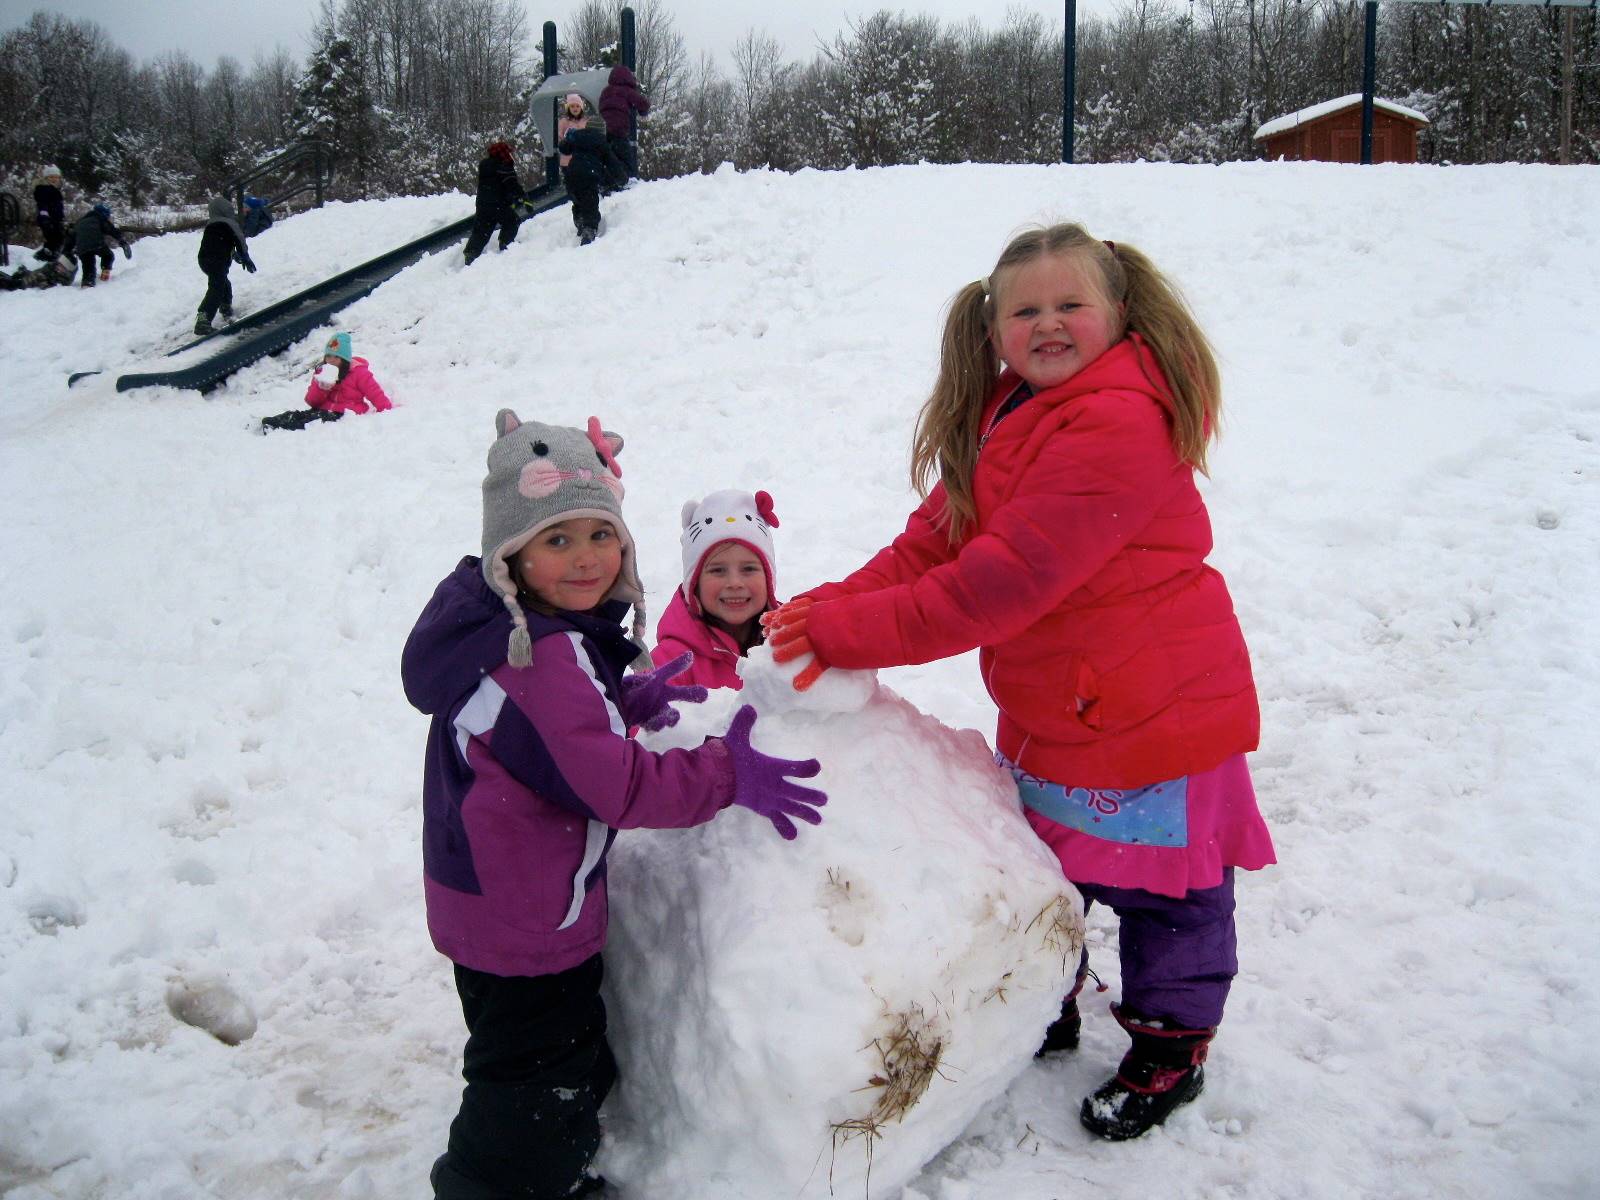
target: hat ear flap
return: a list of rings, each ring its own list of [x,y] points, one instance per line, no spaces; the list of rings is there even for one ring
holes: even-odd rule
[[[494,421],[498,436],[502,437],[520,427],[521,423],[514,411],[508,408],[499,410]]]
[[[696,513],[700,504],[699,500],[692,499],[685,501],[681,509],[681,528],[687,528],[694,522]]]

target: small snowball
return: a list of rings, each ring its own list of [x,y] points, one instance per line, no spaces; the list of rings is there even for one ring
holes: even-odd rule
[[[227,985],[213,980],[190,980],[178,979],[169,985],[166,996],[167,1007],[178,1020],[205,1031],[227,1045],[237,1045],[253,1036],[257,1029],[257,1018],[250,1004]]]
[[[810,656],[782,664],[773,661],[770,648],[757,645],[739,664],[739,673],[745,684],[741,696],[761,714],[770,715],[791,712],[806,712],[821,715],[854,713],[860,711],[878,689],[876,671],[829,669],[805,692],[797,692],[792,685],[792,679],[811,662]]]
[[[318,385],[324,389],[330,389],[337,384],[339,375],[337,366],[325,362],[315,371],[315,377]]]

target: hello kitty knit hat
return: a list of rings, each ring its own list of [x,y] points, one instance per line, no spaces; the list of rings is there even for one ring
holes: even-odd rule
[[[634,542],[620,512],[624,491],[616,458],[624,443],[620,436],[601,429],[598,419],[591,416],[585,430],[520,420],[511,409],[501,409],[495,420],[497,438],[487,453],[487,473],[483,482],[482,573],[490,588],[500,596],[511,615],[514,628],[508,646],[508,663],[517,668],[531,664],[531,640],[508,560],[548,526],[569,519],[593,518],[610,522],[622,543],[622,564],[616,581],[605,599],[625,600],[634,606],[632,636],[644,655],[642,639],[645,622],[644,595],[637,569]]]
[[[681,513],[683,529],[680,538],[683,572],[681,592],[692,614],[701,613],[695,585],[706,558],[721,546],[733,541],[746,546],[761,559],[766,573],[769,607],[776,607],[775,550],[771,530],[779,526],[771,496],[765,490],[752,493],[731,489],[714,492],[699,500],[686,500]]]

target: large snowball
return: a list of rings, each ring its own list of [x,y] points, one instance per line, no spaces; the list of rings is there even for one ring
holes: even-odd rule
[[[737,807],[697,830],[629,832],[618,839],[610,860],[611,926],[607,996],[622,1081],[607,1114],[608,1144],[599,1167],[628,1194],[663,1200],[861,1195],[870,1161],[872,1191],[890,1196],[945,1146],[1028,1065],[1075,969],[1082,938],[1082,901],[1022,817],[1014,788],[978,732],[951,730],[878,685],[873,673],[830,671],[804,697],[792,692],[786,671],[758,649],[744,665],[744,692],[715,692],[704,706],[685,706],[679,726],[646,739],[654,749],[693,744],[724,730],[741,703],[757,706],[754,746],[782,758],[818,757],[824,768],[815,783],[830,795],[821,828],[801,824],[798,842],[784,843],[766,820]]]

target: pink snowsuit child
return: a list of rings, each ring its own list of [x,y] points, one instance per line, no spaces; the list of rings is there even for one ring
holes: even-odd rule
[[[312,374],[304,399],[309,408],[291,411],[262,419],[263,431],[301,429],[314,422],[339,420],[345,413],[365,414],[369,411],[387,411],[394,406],[371,372],[367,359],[352,356],[352,340],[349,332],[339,332],[329,339],[324,357]]]
[[[565,98],[557,124],[556,141],[558,146],[569,130],[585,128],[587,119],[587,103],[579,93],[571,92]],[[569,167],[572,158],[571,154],[558,154],[558,165],[563,168]]]
[[[772,529],[779,525],[769,493],[725,490],[683,504],[681,538],[683,580],[658,623],[652,661],[660,667],[687,651],[693,653],[693,663],[674,683],[742,689],[737,665],[751,646],[763,643],[759,615],[777,607]]]

